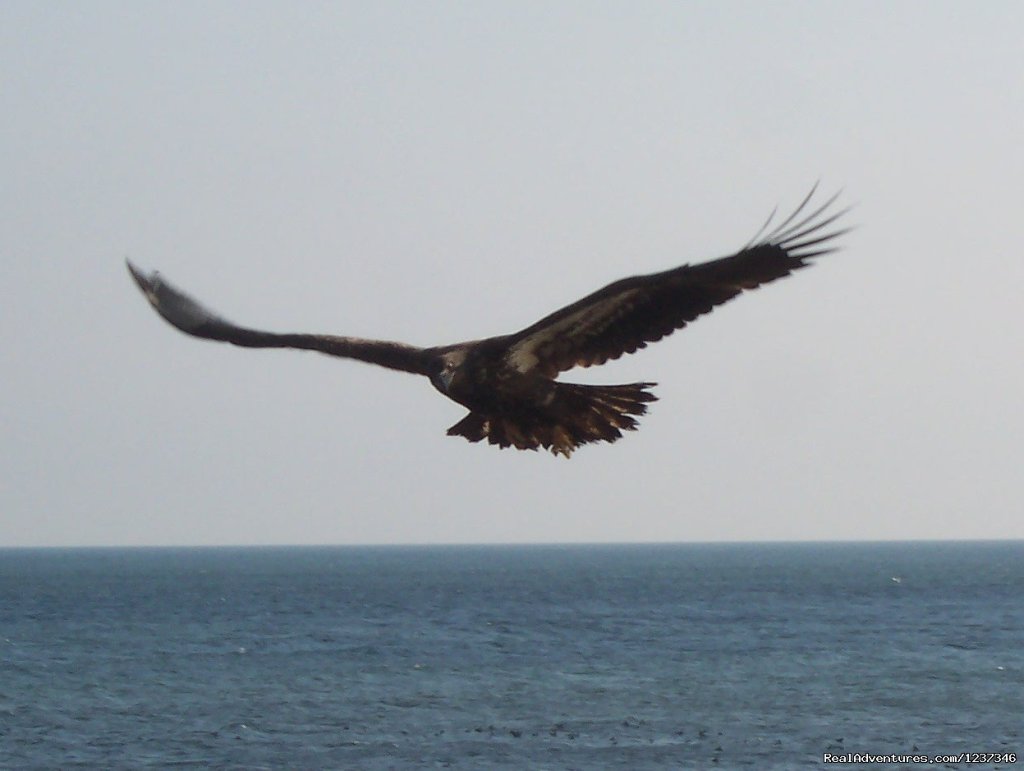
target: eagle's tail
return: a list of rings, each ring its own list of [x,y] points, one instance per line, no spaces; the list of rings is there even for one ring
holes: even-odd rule
[[[550,403],[541,410],[498,415],[488,415],[472,412],[448,430],[448,435],[464,437],[471,442],[484,440],[503,448],[513,446],[519,449],[537,449],[542,446],[554,454],[569,457],[576,448],[587,443],[599,441],[613,442],[622,436],[622,430],[635,430],[637,426],[636,416],[646,414],[648,403],[657,399],[649,390],[655,383],[642,382],[625,385],[605,386],[554,383],[555,393]]]

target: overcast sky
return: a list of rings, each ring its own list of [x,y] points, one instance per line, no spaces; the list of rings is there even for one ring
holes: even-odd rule
[[[916,539],[1024,537],[1024,58],[1024,3],[675,2],[49,3],[8,1],[0,5],[0,427],[0,545],[74,545]],[[123,259],[156,270],[233,321],[274,330],[330,332],[435,345],[514,331],[612,280],[729,254],[748,240],[774,206],[793,207],[817,179],[855,205],[844,249],[796,276],[739,299],[637,355],[562,379],[612,383],[655,380],[659,399],[640,427],[616,444],[585,446],[569,460],[469,443],[444,433],[466,413],[419,377],[304,352],[244,350],[181,336],[155,315],[129,279]]]

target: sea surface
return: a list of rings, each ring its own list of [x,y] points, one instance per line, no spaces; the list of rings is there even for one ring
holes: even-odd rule
[[[536,769],[821,768],[826,755],[1001,753],[1003,760],[933,764],[933,768],[1024,768],[1024,542],[952,543],[0,550],[0,768]],[[870,766],[910,769],[909,762]]]

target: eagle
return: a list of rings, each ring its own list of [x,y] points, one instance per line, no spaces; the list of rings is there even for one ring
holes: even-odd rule
[[[544,449],[567,458],[582,444],[617,441],[625,430],[636,430],[638,418],[656,398],[650,390],[656,383],[640,382],[618,385],[585,385],[559,381],[558,374],[574,368],[599,365],[646,347],[746,291],[788,275],[816,258],[837,250],[837,239],[851,229],[835,225],[850,208],[834,209],[839,192],[820,204],[811,204],[817,184],[790,215],[775,225],[776,209],[747,244],[731,256],[616,281],[514,333],[467,342],[424,348],[396,342],[320,334],[271,332],[237,325],[214,313],[155,273],[146,274],[126,260],[128,271],[157,313],[182,333],[250,348],[289,348],[310,350],[425,376],[440,393],[468,409],[468,415],[447,430],[447,435],[523,450]]]

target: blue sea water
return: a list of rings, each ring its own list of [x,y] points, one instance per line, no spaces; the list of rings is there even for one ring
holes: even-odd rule
[[[1024,764],[1024,543],[951,543],[27,550],[0,550],[0,768],[209,768],[378,769],[423,767],[538,769],[793,768],[823,765],[823,754],[1011,752]],[[1014,767],[1006,761],[948,767]]]

